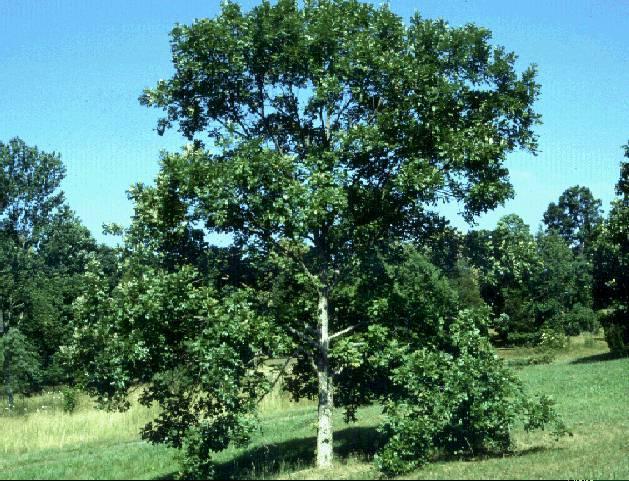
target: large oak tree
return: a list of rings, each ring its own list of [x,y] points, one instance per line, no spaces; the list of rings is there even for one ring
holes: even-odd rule
[[[426,218],[428,207],[446,199],[460,201],[467,219],[498,205],[513,193],[503,163],[507,154],[519,147],[535,152],[536,144],[532,129],[539,117],[532,108],[539,91],[533,66],[518,74],[515,69],[515,55],[490,44],[490,31],[471,25],[453,29],[444,21],[425,20],[417,14],[406,24],[386,6],[379,8],[352,0],[305,1],[302,7],[293,0],[280,0],[274,4],[267,1],[245,13],[233,2],[225,2],[218,17],[175,27],[172,32],[173,77],[144,92],[142,103],[164,109],[167,115],[158,123],[159,132],[176,125],[196,145],[172,162],[189,180],[188,197],[195,216],[209,232],[233,234],[235,243],[298,264],[317,293],[316,326],[301,326],[301,337],[316,332],[315,360],[319,394],[318,466],[329,466],[332,459],[332,418],[334,379],[329,360],[330,344],[364,325],[341,323],[330,303],[337,285],[361,255],[385,243],[413,236]]]
[[[263,3],[247,12],[228,0],[217,17],[175,27],[171,35],[174,75],[141,95],[142,103],[165,110],[157,131],[176,127],[192,142],[180,153],[163,155],[156,186],[137,185],[130,191],[136,207],[133,225],[126,232],[126,258],[120,283],[112,288],[104,283],[93,264],[84,295],[77,304],[77,329],[68,353],[84,374],[83,384],[107,404],[125,403],[127,391],[139,383],[145,386],[142,402],[160,402],[162,414],[143,432],[148,439],[186,449],[194,475],[207,476],[211,469],[209,454],[246,437],[248,415],[269,386],[263,371],[265,358],[278,355],[287,359],[280,372],[293,395],[318,397],[317,466],[329,467],[333,457],[332,408],[342,406],[351,420],[360,404],[382,402],[389,416],[390,449],[382,453],[381,466],[390,473],[417,464],[434,442],[444,446],[507,446],[516,388],[481,335],[483,321],[478,314],[458,313],[456,295],[434,267],[407,245],[426,238],[441,221],[432,209],[442,201],[458,201],[466,219],[493,208],[513,194],[504,160],[514,149],[536,150],[534,102],[539,92],[533,66],[518,74],[514,54],[490,44],[490,31],[473,25],[457,28],[416,15],[407,24],[386,6],[379,7],[353,0],[282,1]],[[231,240],[229,255],[209,260],[206,242],[219,233]],[[458,395],[421,397],[434,386],[436,372],[454,373],[442,382]],[[209,265],[217,259],[232,267],[224,269]],[[435,369],[418,369],[424,359]],[[410,426],[400,438],[392,433]],[[495,384],[484,382],[490,372]],[[521,412],[533,412],[525,402]]]

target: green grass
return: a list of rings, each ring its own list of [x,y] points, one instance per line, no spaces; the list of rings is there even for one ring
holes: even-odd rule
[[[556,442],[544,433],[527,434],[521,431],[515,433],[516,449],[513,455],[495,458],[452,460],[439,459],[405,478],[410,479],[505,478],[629,479],[629,359],[610,359],[601,339],[573,339],[569,348],[560,352],[552,364],[523,367],[517,371],[531,392],[551,394],[557,401],[557,407],[574,435]],[[157,413],[157,408],[143,408],[135,404],[128,413],[106,413],[94,410],[87,399],[82,398],[77,411],[71,415],[63,414],[61,394],[54,392],[18,402],[16,415],[0,414],[0,479],[153,479],[170,477],[179,470],[176,451],[140,442],[138,435],[141,426]],[[316,407],[312,402],[292,403],[276,393],[264,401],[261,411],[261,430],[247,449],[231,449],[216,456],[218,477],[222,478],[353,479],[373,479],[379,477],[371,462],[375,448],[379,409],[375,406],[360,410],[358,424],[344,425],[338,412],[335,447],[337,458],[335,469],[325,472],[312,469],[316,430]],[[521,359],[532,355],[528,349],[501,350],[501,355],[508,359]]]

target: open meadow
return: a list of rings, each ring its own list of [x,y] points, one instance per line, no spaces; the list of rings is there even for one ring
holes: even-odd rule
[[[531,391],[552,395],[557,401],[557,407],[573,434],[556,442],[547,434],[517,432],[514,452],[506,457],[482,459],[436,459],[426,467],[405,477],[409,479],[505,478],[556,479],[629,479],[629,359],[611,359],[602,339],[572,338],[569,348],[560,352],[551,364],[525,366],[517,372]],[[179,467],[176,451],[140,441],[138,433],[143,425],[157,413],[157,409],[147,409],[134,404],[127,413],[108,413],[95,410],[87,398],[82,398],[74,414],[65,414],[62,409],[62,395],[58,392],[51,392],[40,396],[18,400],[15,415],[2,415],[0,426],[0,479],[165,479],[177,474]],[[316,406],[314,402],[293,403],[278,393],[273,393],[261,405],[261,430],[248,448],[232,448],[216,456],[218,478],[343,479],[375,479],[379,474],[370,461],[377,444],[378,406],[362,409],[357,423],[343,426],[341,412],[336,413],[339,430],[335,443],[337,463],[333,470],[324,472],[313,469],[316,431]],[[502,356],[515,365],[531,354],[525,349],[500,351]]]

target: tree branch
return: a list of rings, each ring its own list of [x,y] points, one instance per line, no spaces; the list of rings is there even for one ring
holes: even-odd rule
[[[291,251],[283,246],[278,242],[274,240],[269,232],[261,229],[255,229],[249,228],[250,232],[255,235],[269,244],[275,245],[282,252],[286,255],[291,258],[300,265],[304,272],[311,281],[316,284],[319,280],[318,277],[311,272],[306,265],[303,259],[297,256]]]
[[[237,134],[242,138],[246,138],[247,136],[245,132],[240,132],[236,129],[227,125],[224,121],[216,117],[215,121],[228,131],[232,131]],[[243,127],[241,123],[238,124],[242,126],[240,127]]]
[[[307,352],[303,349],[303,346],[298,346],[287,358],[285,362],[279,370],[277,375],[271,384],[271,386],[258,398],[257,403],[258,403],[267,395],[273,390],[281,378],[285,373],[290,363],[295,357],[300,352],[307,355],[311,354]],[[312,359],[309,357],[311,364],[311,366],[316,373],[317,370],[317,366]]]
[[[352,98],[351,92],[350,92],[347,99],[344,104],[345,105],[341,105],[341,106],[337,113],[336,118],[334,123],[338,125],[340,125],[341,118],[342,114],[346,111],[350,104],[351,104]]]
[[[362,326],[366,324],[366,322],[362,322],[357,324],[356,324],[349,327],[340,331],[329,336],[330,341],[336,338],[342,337],[344,335],[349,333]]]

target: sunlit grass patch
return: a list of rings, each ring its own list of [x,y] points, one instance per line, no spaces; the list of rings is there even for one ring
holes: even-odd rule
[[[86,396],[79,396],[78,408],[71,414],[63,412],[63,400],[60,391],[49,391],[39,396],[18,399],[13,414],[5,411],[0,418],[0,453],[9,454],[17,454],[50,449],[61,449],[93,443],[138,442],[139,430],[159,413],[157,406],[150,408],[143,407],[136,402],[132,403],[131,409],[124,413],[95,410],[92,403]]]

